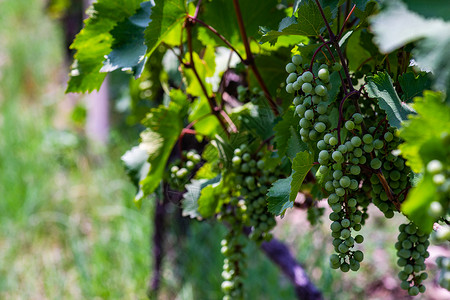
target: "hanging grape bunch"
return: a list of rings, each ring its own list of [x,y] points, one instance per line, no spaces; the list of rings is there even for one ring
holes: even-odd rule
[[[201,161],[201,157],[196,150],[192,150],[188,151],[182,151],[182,159],[178,159],[173,162],[169,165],[168,172],[168,182],[171,188],[178,191],[183,191],[186,183],[188,183],[190,174],[194,169],[197,164]]]
[[[422,272],[426,269],[424,261],[429,255],[427,249],[429,245],[428,236],[419,230],[416,225],[412,223],[402,224],[399,227],[400,234],[398,236],[398,241],[395,245],[399,259],[398,258],[397,265],[404,269],[398,273],[399,280],[402,280],[401,284],[401,288],[408,291],[409,295],[414,296],[425,292],[425,286],[420,283],[428,277],[427,272]]]
[[[244,250],[247,243],[247,239],[244,235],[244,220],[246,212],[245,201],[235,196],[231,196],[228,203],[222,205],[219,217],[220,220],[226,222],[228,226],[228,231],[221,243],[221,252],[224,256],[223,270],[222,275],[223,281],[221,287],[224,294],[223,300],[240,299],[244,299],[243,278],[243,270],[245,270],[246,260]]]
[[[399,209],[410,186],[409,181],[410,168],[405,165],[405,161],[392,153],[401,142],[394,127],[389,126],[384,111],[373,105],[374,100],[367,97],[363,89],[350,91],[339,102],[329,98],[329,91],[332,87],[330,76],[341,69],[341,65],[335,62],[332,67],[325,64],[311,66],[304,64],[301,55],[294,55],[291,62],[286,65],[286,70],[289,74],[286,80],[286,91],[294,96],[293,103],[295,107],[295,113],[300,117],[299,130],[302,141],[308,144],[315,154],[319,165],[316,175],[321,176],[324,190],[328,193],[328,202],[332,211],[329,216],[332,222],[330,226],[335,254],[330,255],[330,267],[346,272],[350,270],[357,271],[364,256],[362,251],[356,249],[356,245],[364,241],[363,235],[358,234],[368,217],[367,206],[372,202],[388,218],[392,218]],[[411,223],[407,228],[414,235],[406,242],[402,241],[396,244],[410,247],[399,252],[403,257],[398,261],[401,267],[408,266],[401,273],[402,286],[412,295],[424,292],[424,287],[420,282],[426,278],[426,273],[419,274],[425,267],[423,261],[427,255],[428,235],[419,234],[415,225]],[[333,124],[331,116],[338,113],[338,121]],[[409,228],[416,228],[415,232]]]
[[[438,267],[440,272],[438,280],[439,284],[444,288],[450,291],[450,257],[445,257],[441,256],[436,259],[436,263]]]
[[[259,151],[256,155],[252,155],[247,145],[244,144],[234,150],[234,155],[232,159],[232,163],[233,169],[236,175],[236,184],[237,188],[240,192],[240,196],[244,199],[247,213],[246,225],[251,227],[250,238],[255,241],[260,242],[266,240],[270,240],[272,236],[270,233],[271,229],[276,225],[275,217],[267,210],[266,195],[267,191],[271,184],[278,179],[281,173],[278,168],[267,168],[263,156],[263,152]]]

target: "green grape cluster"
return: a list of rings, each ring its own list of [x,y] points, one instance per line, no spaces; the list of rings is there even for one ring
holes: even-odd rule
[[[197,164],[201,161],[201,157],[196,150],[192,150],[188,151],[182,151],[182,159],[178,159],[174,161],[170,164],[168,169],[169,173],[167,176],[167,180],[171,188],[178,191],[183,191],[185,185],[189,179],[189,175],[194,169]]]
[[[428,276],[427,272],[422,272],[426,270],[425,259],[430,256],[427,250],[429,243],[429,235],[424,233],[413,223],[406,224],[401,224],[399,227],[400,234],[398,236],[398,240],[395,245],[398,257],[397,264],[400,267],[404,269],[398,273],[398,276],[401,281],[401,288],[408,291],[409,295],[414,296],[425,292],[425,287],[422,283]]]
[[[429,209],[428,214],[434,218],[438,218],[445,215],[450,209],[450,165],[445,166],[445,163],[440,160],[435,159],[427,163],[426,170],[432,177],[433,182],[437,187],[437,192],[439,200],[432,202]],[[450,150],[448,155],[450,161]]]
[[[246,259],[244,250],[247,242],[243,232],[244,228],[243,218],[245,217],[246,210],[245,205],[245,201],[236,197],[231,197],[228,204],[222,206],[221,213],[221,219],[229,224],[229,230],[225,237],[221,242],[221,253],[225,256],[223,266],[222,276],[223,280],[221,287],[224,294],[223,300],[240,299],[244,299],[243,277],[244,275],[243,270],[245,270]]]
[[[280,175],[280,171],[276,168],[270,168],[266,167],[263,157],[263,152],[259,152],[255,155],[252,155],[247,145],[244,144],[234,150],[234,155],[232,159],[232,166],[236,176],[235,180],[237,188],[240,192],[240,196],[244,199],[247,213],[246,225],[252,228],[249,237],[256,242],[260,242],[269,240],[273,237],[270,233],[271,229],[276,226],[275,216],[268,211],[266,200],[266,193],[273,182],[277,180]]]
[[[445,257],[441,256],[436,259],[436,263],[440,271],[438,282],[440,286],[450,291],[450,257]]]
[[[328,203],[332,210],[329,216],[331,223],[330,227],[335,253],[330,256],[330,267],[346,272],[358,270],[365,255],[355,247],[364,241],[363,235],[358,234],[368,217],[367,209],[371,202],[381,210],[387,218],[392,218],[404,200],[406,193],[410,187],[409,179],[410,169],[402,158],[394,154],[400,142],[395,128],[388,126],[385,112],[373,105],[373,99],[366,98],[364,93],[359,93],[359,101],[350,98],[345,101],[335,101],[329,98],[329,92],[331,88],[330,77],[334,72],[339,72],[341,66],[337,62],[332,66],[315,64],[311,67],[302,63],[302,57],[296,54],[286,66],[288,74],[286,81],[286,91],[293,95],[293,104],[300,119],[299,126],[301,139],[312,149],[319,164],[317,172],[324,189],[328,194]],[[337,113],[339,118],[337,125],[335,120]]]

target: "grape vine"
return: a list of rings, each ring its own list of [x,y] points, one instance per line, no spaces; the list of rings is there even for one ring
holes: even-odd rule
[[[75,56],[67,91],[84,92],[99,88],[104,78],[103,71],[124,70],[140,78],[131,83],[131,111],[133,123],[144,116],[140,144],[123,156],[126,167],[138,189],[135,200],[138,206],[153,194],[162,199],[167,186],[179,196],[176,205],[183,215],[198,220],[215,220],[223,223],[226,232],[220,246],[224,257],[221,288],[224,299],[245,299],[253,297],[245,287],[248,261],[245,250],[252,241],[265,252],[274,241],[272,231],[277,224],[276,217],[288,214],[291,208],[308,209],[307,218],[312,225],[329,222],[330,234],[329,241],[334,249],[328,259],[330,267],[344,272],[355,271],[365,267],[364,243],[372,240],[361,233],[368,220],[372,205],[387,219],[403,219],[397,244],[399,286],[412,296],[425,292],[425,262],[429,257],[428,247],[431,241],[448,247],[450,200],[450,111],[449,96],[450,76],[444,67],[450,58],[440,46],[446,38],[418,30],[422,34],[401,35],[411,21],[411,29],[427,24],[448,33],[449,22],[440,19],[432,23],[412,4],[403,4],[400,0],[387,3],[375,1],[298,1],[293,2],[236,0],[190,1],[131,1],[113,17],[107,0],[100,0],[92,8],[94,12],[74,42]],[[286,265],[272,253],[268,255],[303,293],[316,300],[321,297],[308,278],[292,270],[300,264]],[[439,259],[441,285],[448,289],[448,257]],[[257,16],[252,13],[256,4],[259,8]],[[329,220],[320,220],[325,213]]]

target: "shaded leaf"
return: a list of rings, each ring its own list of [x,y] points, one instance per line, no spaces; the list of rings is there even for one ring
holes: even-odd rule
[[[200,195],[198,199],[198,212],[205,218],[213,216],[217,211],[221,194],[223,190],[223,178],[218,178],[221,180],[206,186],[201,190]]]
[[[199,207],[198,200],[200,197],[202,189],[203,189],[209,185],[219,182],[221,177],[219,176],[209,180],[207,179],[193,180],[188,184],[186,186],[186,192],[183,196],[182,207],[182,216],[188,216],[191,218],[197,218],[201,216],[198,210]]]
[[[281,215],[289,208],[293,207],[293,201],[290,200],[290,189],[292,180],[292,176],[287,177],[289,178],[280,179],[274,182],[272,186],[269,190],[267,194],[268,198],[267,197],[268,205],[268,210],[275,215]]]
[[[145,64],[145,59],[144,59],[147,48],[144,42],[144,31],[150,21],[151,10],[153,6],[152,2],[149,1],[141,3],[141,8],[137,10],[135,14],[127,19],[119,23],[111,32],[114,39],[111,52],[106,56],[106,60],[100,72],[111,72],[117,69],[121,69],[126,70],[131,69],[136,77],[139,77]]]
[[[431,85],[431,79],[429,74],[424,73],[420,73],[416,76],[413,72],[409,72],[403,74],[399,76],[398,80],[404,94],[402,97],[402,101],[408,102],[417,96],[422,96],[424,90],[430,89]]]
[[[275,135],[274,140],[276,144],[276,148],[278,149],[278,153],[280,156],[284,156],[288,150],[289,142],[293,134],[297,134],[297,125],[300,119],[296,113],[294,108],[290,107],[283,115],[281,120],[274,126]]]
[[[292,165],[292,170],[293,170],[291,186],[289,200],[294,202],[297,195],[306,176],[311,169],[314,161],[312,155],[308,151],[298,152],[294,159]]]
[[[423,70],[432,71],[435,76],[434,84],[434,88],[447,91],[450,87],[450,22],[445,22],[441,19],[427,19],[407,9],[406,5],[399,1],[389,1],[386,8],[372,19],[371,26],[375,35],[375,42],[382,52],[388,53],[409,43],[415,41],[416,46],[413,50],[414,59],[418,66]],[[447,101],[450,101],[450,97],[447,97]]]
[[[392,127],[400,128],[403,121],[407,120],[409,114],[415,113],[413,109],[405,103],[401,101],[393,86],[392,80],[388,74],[385,72],[383,73],[379,73],[376,75],[367,77],[367,89],[369,97],[373,98],[378,99],[378,106],[386,112],[389,123]]]
[[[91,92],[96,89],[99,89],[106,75],[99,72],[103,65],[104,57],[110,53],[113,42],[113,38],[110,32],[118,23],[133,15],[138,8],[142,0],[99,0],[88,10],[90,14],[89,18],[85,20],[85,26],[76,37],[71,46],[76,52],[74,56],[74,62],[71,68],[70,77],[66,92]]]
[[[298,17],[285,17],[280,23],[277,31],[269,30],[266,28],[260,28],[263,35],[260,41],[262,43],[270,42],[271,46],[275,44],[279,36],[286,35],[315,36],[320,35],[325,29],[325,23],[316,4],[312,1],[308,1],[307,3],[301,5],[298,10]],[[331,20],[331,12],[330,7],[325,7],[324,12],[327,20]]]

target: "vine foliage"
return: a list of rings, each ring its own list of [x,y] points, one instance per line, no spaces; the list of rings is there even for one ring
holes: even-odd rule
[[[441,241],[448,241],[450,233],[448,222],[450,187],[450,51],[450,25],[447,15],[441,15],[439,3],[431,1],[425,14],[417,0],[407,4],[400,1],[319,1],[234,0],[190,1],[181,0],[147,1],[98,0],[89,10],[89,18],[71,46],[76,51],[66,92],[89,92],[100,88],[107,72],[119,70],[132,74],[131,91],[130,122],[139,122],[145,127],[140,136],[140,144],[125,153],[122,159],[131,178],[138,188],[134,201],[138,205],[155,193],[178,203],[184,216],[201,220],[215,219],[224,223],[229,231],[222,242],[222,252],[225,256],[222,288],[225,300],[246,298],[243,282],[247,237],[265,248],[272,237],[270,231],[276,225],[275,216],[283,216],[293,208],[308,209],[308,219],[315,225],[328,210],[335,253],[330,255],[330,266],[345,272],[363,267],[363,252],[358,248],[365,238],[358,233],[368,217],[367,207],[374,204],[388,219],[398,212],[406,216],[396,246],[399,260],[401,287],[413,295],[424,292],[425,266],[429,234]],[[321,297],[311,284],[310,297]]]

